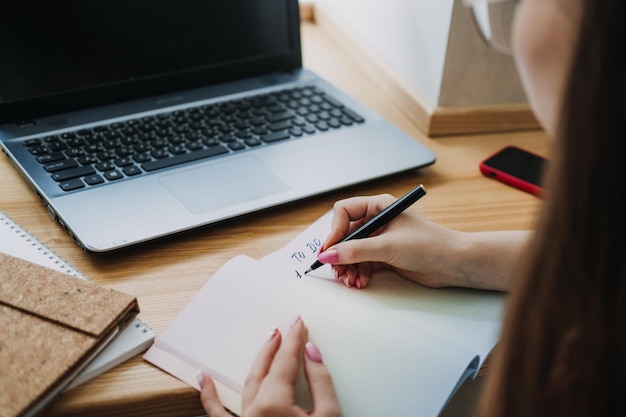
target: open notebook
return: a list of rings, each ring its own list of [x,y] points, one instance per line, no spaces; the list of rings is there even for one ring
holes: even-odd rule
[[[315,259],[315,254],[330,230],[331,213],[327,213],[282,249],[259,260],[243,256],[235,257],[218,270],[146,353],[144,358],[198,389],[196,378],[198,369],[208,373],[217,380],[220,397],[228,409],[240,414],[240,394],[251,364],[271,329],[278,326],[286,330],[291,319],[300,314],[309,328],[310,337],[319,347],[333,378],[345,417],[367,417],[416,415],[437,417],[464,379],[474,376],[498,340],[504,297],[502,293],[461,289],[430,289],[406,280],[391,272],[379,273],[363,291],[347,287],[333,279],[330,267],[325,266],[303,277],[304,272]],[[305,406],[309,401],[301,383],[300,399]]]
[[[85,382],[146,350],[154,338],[154,332],[149,326],[137,317],[113,339],[73,380],[66,388],[66,391]],[[83,279],[87,278],[45,246],[37,239],[0,211],[0,252],[20,258],[45,267]]]

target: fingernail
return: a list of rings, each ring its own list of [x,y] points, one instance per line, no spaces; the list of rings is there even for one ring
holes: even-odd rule
[[[359,289],[361,289],[361,281],[360,277],[357,277],[355,281],[355,286]]]
[[[340,262],[339,261],[339,256],[337,251],[333,249],[331,249],[318,254],[318,260],[323,263],[328,263],[332,264]]]
[[[341,279],[340,278],[340,275],[338,270],[337,269],[333,267],[332,269],[334,278],[337,280]]]
[[[311,361],[319,363],[322,363],[322,358],[321,353],[318,348],[313,342],[309,341],[308,341],[305,346],[305,351],[306,355]]]
[[[202,372],[203,371],[198,371],[197,374],[197,381],[201,389],[203,389],[205,383],[204,376]]]
[[[272,330],[268,335],[267,341],[271,341],[277,334],[278,332],[278,328],[276,327],[272,329]]]
[[[295,317],[290,324],[290,328],[291,327],[295,326],[300,320],[301,318],[299,315]]]
[[[344,276],[343,280],[344,284],[348,287],[350,287],[349,277],[348,276]]]

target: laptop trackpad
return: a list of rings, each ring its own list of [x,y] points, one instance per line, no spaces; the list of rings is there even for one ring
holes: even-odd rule
[[[258,199],[291,189],[275,175],[257,158],[253,156],[244,156],[239,158],[218,162],[182,172],[161,176],[161,181],[185,206],[190,212],[198,214]]]

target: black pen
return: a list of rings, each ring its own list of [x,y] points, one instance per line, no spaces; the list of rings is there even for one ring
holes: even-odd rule
[[[339,242],[343,242],[356,239],[365,238],[369,236],[375,231],[390,221],[409,207],[427,193],[421,184],[397,200],[367,222]],[[306,274],[320,267],[324,264],[317,259],[304,274]]]

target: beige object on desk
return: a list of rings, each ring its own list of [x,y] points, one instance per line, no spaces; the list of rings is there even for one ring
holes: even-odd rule
[[[367,2],[356,0],[318,0],[315,6],[315,22],[333,37],[349,56],[384,89],[395,99],[398,104],[425,134],[432,136],[485,132],[538,129],[538,124],[529,106],[512,57],[495,52],[483,42],[474,26],[470,10],[459,0],[418,1],[410,0],[371,0]]]
[[[0,416],[32,416],[43,410],[47,405],[116,334],[132,320],[139,310],[137,300],[132,296],[100,286],[94,283],[77,279],[18,258],[0,253],[0,263],[2,267],[0,278],[0,345]]]

